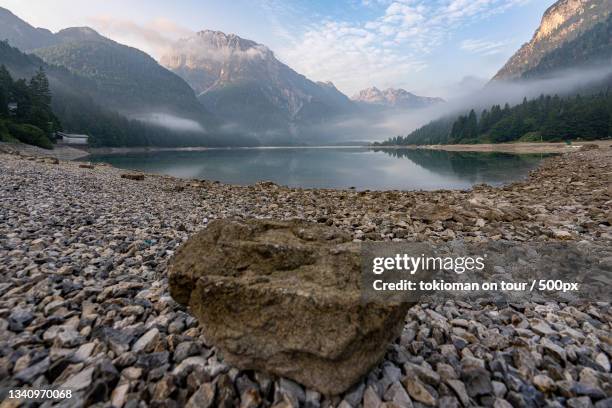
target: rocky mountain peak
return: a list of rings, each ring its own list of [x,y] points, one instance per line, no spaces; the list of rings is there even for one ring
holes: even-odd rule
[[[559,0],[545,11],[541,23],[535,32],[531,40],[523,45],[508,61],[504,66],[495,76],[492,80],[510,80],[519,78],[526,72],[537,66],[545,56],[567,43],[577,38],[597,24],[607,19],[612,11],[612,0]]]
[[[553,4],[544,14],[541,23],[534,36],[534,40],[542,40],[552,34],[562,25],[571,18],[583,12],[584,5],[588,0],[563,0]]]
[[[297,123],[311,123],[322,118],[344,113],[350,111],[354,106],[347,97],[337,90],[332,83],[315,83],[292,69],[277,59],[269,48],[254,41],[242,38],[238,35],[209,30],[204,30],[178,41],[160,59],[161,64],[185,79],[196,92],[203,105],[221,117],[248,129],[267,132],[271,129],[278,133],[293,133]]]
[[[247,51],[251,49],[264,50],[270,52],[268,48],[251,40],[244,39],[232,33],[226,34],[220,31],[208,30],[203,30],[196,33],[196,37],[199,42],[205,44],[209,47],[220,49],[226,48],[238,51]]]
[[[354,101],[369,104],[380,105],[389,107],[406,108],[413,108],[422,107],[441,102],[444,101],[440,98],[434,98],[418,96],[401,88],[389,88],[382,90],[374,86],[362,90],[350,98]]]
[[[111,41],[103,36],[93,29],[89,27],[71,27],[61,30],[55,34],[56,38],[59,42],[80,41],[97,41],[106,42]]]

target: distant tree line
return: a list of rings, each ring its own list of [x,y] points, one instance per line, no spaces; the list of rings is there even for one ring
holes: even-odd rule
[[[52,145],[54,131],[61,129],[61,124],[51,109],[51,93],[48,79],[43,69],[39,68],[29,81],[22,79],[14,80],[5,66],[1,64],[0,69],[0,141],[13,141],[18,140],[22,142],[50,149]]]
[[[612,94],[609,89],[590,96],[577,95],[564,97],[543,95],[538,98],[529,101],[525,98],[521,104],[511,107],[507,103],[503,106],[494,105],[478,114],[473,110],[468,113],[455,118],[443,118],[429,123],[406,136],[397,136],[377,145],[444,144],[503,143],[518,141],[549,141],[606,139],[612,137]]]

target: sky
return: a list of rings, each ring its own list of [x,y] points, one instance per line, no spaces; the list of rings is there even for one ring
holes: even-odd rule
[[[115,41],[139,48],[157,58],[176,40],[203,29],[219,30],[253,40],[269,47],[279,59],[300,73],[315,81],[332,81],[338,88],[349,96],[369,86],[401,88],[426,96],[453,97],[465,88],[489,79],[522,44],[530,39],[539,24],[542,14],[555,1],[549,0],[236,0],[231,1],[193,0],[130,0],[83,1],[79,0],[0,0],[0,4],[31,24],[54,31],[73,26],[89,26]]]

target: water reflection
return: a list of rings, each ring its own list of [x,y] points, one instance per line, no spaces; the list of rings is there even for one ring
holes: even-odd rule
[[[350,188],[380,190],[400,189],[404,190],[465,189],[477,183],[499,184],[522,178],[541,161],[541,155],[518,155],[494,153],[467,153],[403,149],[375,150],[364,148],[277,148],[273,149],[226,149],[195,151],[172,151],[103,155],[93,156],[87,159],[96,162],[107,162],[117,167],[192,179],[216,180],[233,184],[252,184],[258,181],[267,180],[294,187],[317,188]]]
[[[374,149],[378,152],[383,152],[393,157],[408,159],[422,167],[439,174],[451,176],[456,176],[469,181],[473,184],[483,183],[498,184],[517,179],[516,174],[526,175],[530,170],[535,168],[543,158],[551,155],[535,154],[515,154],[495,152],[453,152],[438,150],[416,149]]]

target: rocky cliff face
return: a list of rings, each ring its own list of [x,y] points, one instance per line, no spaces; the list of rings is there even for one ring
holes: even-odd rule
[[[291,133],[295,126],[309,122],[317,122],[335,115],[351,111],[353,106],[350,100],[329,83],[316,83],[299,74],[278,60],[270,49],[263,45],[237,36],[216,31],[204,30],[189,38],[178,41],[171,50],[160,58],[161,64],[179,75],[187,81],[197,93],[201,102],[208,108],[227,120],[250,130],[261,131],[278,130]]]
[[[397,89],[389,88],[385,90],[380,90],[374,86],[360,91],[351,98],[352,100],[357,102],[382,106],[396,108],[420,108],[443,102],[443,99],[435,97],[424,97],[416,95],[403,89]]]
[[[233,82],[249,79],[262,79],[266,66],[271,71],[278,67],[279,62],[275,60],[272,52],[266,47],[249,40],[243,39],[233,34],[227,35],[218,31],[205,30],[197,33],[191,37],[178,41],[173,48],[160,59],[161,64],[185,77],[194,90],[199,94],[206,92],[215,85],[220,86]]]
[[[510,80],[522,77],[524,73],[537,67],[545,56],[579,37],[599,23],[605,21],[612,11],[612,0],[559,0],[544,13],[541,23],[530,41],[522,46],[516,54],[512,56],[502,69],[495,75],[494,80]]]

